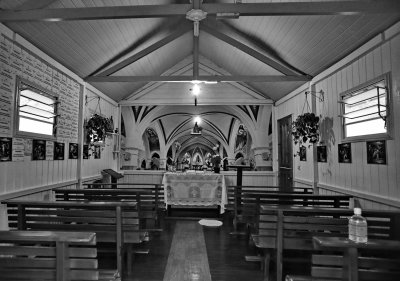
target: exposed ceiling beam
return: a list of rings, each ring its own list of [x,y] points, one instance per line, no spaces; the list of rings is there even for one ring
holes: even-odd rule
[[[201,6],[208,14],[227,13],[237,13],[241,16],[269,16],[302,15],[351,15],[366,14],[389,13],[399,13],[400,9],[400,1],[396,0],[371,0],[369,1],[348,1],[320,2],[316,1],[312,2],[289,2],[257,3],[249,3],[235,4],[231,3],[221,4],[209,4],[205,3]]]
[[[259,100],[253,99],[242,99],[228,100],[225,98],[213,98],[209,99],[202,99],[198,101],[198,106],[203,105],[220,105],[224,106],[233,105],[269,105],[275,103],[270,99]],[[124,106],[128,106],[141,105],[145,106],[152,105],[189,105],[193,106],[193,99],[182,100],[184,99],[165,99],[159,98],[161,99],[151,99],[129,100],[130,101],[124,100],[120,101],[118,105]]]
[[[98,76],[106,76],[111,75],[116,72],[131,64],[153,52],[181,36],[187,32],[191,30],[191,25],[187,24],[183,24],[177,29],[169,35],[135,54],[127,58],[121,62],[110,68],[98,74]]]
[[[302,15],[352,15],[367,14],[390,13],[398,14],[400,10],[400,1],[396,0],[373,0],[369,1],[352,1],[318,2],[250,3],[237,4],[229,3],[204,3],[201,8],[207,12],[209,16],[221,13],[237,13],[241,16],[269,16]],[[166,5],[147,5],[125,6],[79,8],[41,9],[25,11],[0,11],[0,22],[13,21],[56,21],[79,20],[117,19],[130,18],[151,18],[160,17],[183,16],[192,8],[192,4],[170,4]]]
[[[48,6],[52,3],[56,1],[57,0],[28,0],[16,8],[16,10],[27,10],[40,9],[44,8]]]
[[[273,68],[286,75],[298,75],[298,73],[282,64],[266,56],[235,39],[220,32],[202,23],[201,29],[212,35],[217,38],[225,42],[242,51]]]
[[[178,16],[185,16],[187,12],[192,8],[192,4],[170,4],[168,5],[146,5],[124,6],[101,7],[79,8],[68,8],[46,9],[41,9],[25,11],[0,11],[0,22],[13,21],[59,21],[82,20],[120,19],[129,18],[154,18]]]
[[[194,77],[185,75],[183,76],[178,75],[176,76],[92,76],[85,79],[86,82],[149,82],[153,81],[164,82],[190,82],[194,80],[214,82],[285,82],[292,81],[290,82],[303,81],[310,81],[312,77],[308,76],[290,76],[268,75],[252,76],[240,75],[224,76],[222,75],[198,76],[198,79],[194,79]]]

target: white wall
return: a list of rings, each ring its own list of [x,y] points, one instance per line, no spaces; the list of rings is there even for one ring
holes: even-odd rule
[[[322,193],[330,191],[347,193],[364,198],[366,207],[375,207],[380,203],[400,207],[400,59],[400,23],[394,26],[370,41],[347,57],[313,79],[310,84],[315,85],[315,92],[324,91],[324,102],[316,101],[316,113],[323,120],[322,124],[329,124],[320,128],[323,133],[323,145],[327,145],[328,151],[328,163],[318,163],[317,176],[313,177],[313,151],[308,149],[307,162],[301,162],[294,158],[294,178],[312,184],[315,179]],[[392,116],[390,118],[394,121],[392,139],[387,140],[387,165],[367,164],[366,153],[366,141],[352,142],[352,164],[338,163],[338,144],[343,142],[341,134],[341,119],[338,115],[340,111],[338,102],[341,93],[377,77],[387,72],[391,73]],[[305,98],[304,91],[309,88],[307,84],[276,103],[276,120],[293,113],[293,119],[301,113]]]
[[[96,95],[100,97],[100,106],[103,114],[108,117],[113,116],[114,122],[118,128],[118,105],[103,94],[85,83],[82,79],[32,45],[19,35],[12,32],[4,25],[0,25],[0,56],[0,80],[2,84],[1,90],[2,100],[0,106],[7,106],[3,99],[8,99],[13,109],[16,77],[21,76],[42,86],[59,95],[61,114],[66,116],[71,111],[70,118],[57,133],[57,141],[65,143],[65,155],[64,160],[52,161],[54,160],[32,161],[30,156],[25,156],[24,161],[0,162],[0,200],[44,190],[59,186],[64,186],[77,183],[80,179],[95,176],[99,177],[102,169],[108,168],[117,169],[118,154],[113,154],[113,139],[108,139],[103,151],[101,159],[91,159],[87,160],[75,159],[68,159],[68,143],[79,143],[81,150],[83,142],[83,118],[90,110],[94,106],[93,102],[86,104],[84,95],[92,96]],[[10,117],[2,115],[7,125],[11,121],[9,128],[0,129],[0,137],[15,137],[13,125],[13,110]],[[70,100],[66,103],[67,95]],[[59,81],[64,81],[62,86]]]

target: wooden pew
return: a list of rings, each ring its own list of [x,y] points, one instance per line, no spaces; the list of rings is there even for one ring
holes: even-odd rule
[[[242,193],[247,193],[251,192],[258,193],[281,193],[304,194],[313,194],[314,189],[310,187],[293,187],[289,189],[283,189],[278,186],[227,186],[227,191],[228,203],[226,206],[226,210],[234,210],[236,199],[240,202],[240,198]]]
[[[236,197],[234,211],[234,227],[236,232],[238,223],[245,223],[249,229],[251,227],[257,224],[257,220],[259,216],[260,205],[279,206],[311,206],[329,208],[348,208],[353,207],[353,200],[352,196],[346,195],[317,195],[305,193],[279,193],[243,192]]]
[[[101,280],[106,281],[117,280],[118,274],[117,270],[99,270],[98,267],[96,243],[96,237],[95,233],[87,232],[64,232],[42,231],[0,231],[0,280],[19,280],[40,281],[44,280],[67,281],[80,280],[78,281],[95,280]]]
[[[153,220],[155,227],[159,227],[159,215],[160,207],[164,209],[163,198],[163,191],[159,185],[148,184],[148,188],[141,187],[139,188],[130,187],[134,184],[129,184],[129,187],[125,188],[96,188],[74,189],[59,188],[53,189],[56,201],[130,201],[137,202],[137,207],[140,219],[142,223],[141,228],[150,228],[144,225],[147,220]]]
[[[276,272],[278,281],[282,281],[282,272],[284,251],[289,250],[300,251],[303,257],[296,261],[310,262],[310,255],[314,250],[312,237],[316,235],[327,236],[338,236],[347,237],[348,233],[348,218],[353,214],[353,210],[342,208],[322,208],[294,206],[290,207],[273,207],[265,205],[261,207],[261,211],[258,224],[258,234],[252,235],[252,239],[256,247],[264,253],[263,259],[264,265],[264,280],[268,280],[269,274],[269,265],[273,254],[276,258]],[[400,239],[400,213],[391,211],[363,210],[363,216],[368,220],[368,231],[370,239]]]
[[[141,243],[146,239],[147,233],[139,229],[139,218],[135,202],[100,202],[70,201],[40,202],[17,200],[8,200],[1,203],[7,204],[9,225],[10,229],[27,230],[50,230],[95,232],[98,243],[110,243],[115,246],[117,257],[117,266],[118,270],[122,275],[122,267],[123,245],[127,250],[127,264],[128,272],[131,272],[131,261],[133,254],[133,245],[137,245]]]
[[[371,281],[376,280],[395,281],[400,280],[400,262],[399,258],[400,252],[400,241],[376,239],[371,239],[366,243],[355,243],[344,237],[313,237],[314,245],[316,249],[321,250],[335,251],[334,253],[330,252],[324,252],[312,255],[312,261],[311,276],[305,276],[287,275],[285,281],[327,280],[326,279],[337,281],[343,280],[356,281],[360,280]],[[342,252],[338,255],[337,251]]]

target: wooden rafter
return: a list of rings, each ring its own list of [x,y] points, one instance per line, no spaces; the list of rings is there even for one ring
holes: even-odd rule
[[[374,0],[370,1],[347,1],[321,2],[253,3],[240,4],[226,3],[206,3],[202,5],[202,9],[208,13],[208,16],[216,15],[222,13],[236,13],[242,16],[253,16],[318,15],[353,15],[366,14],[393,13],[398,14],[400,10],[400,1],[396,0]],[[0,22],[15,21],[57,21],[80,20],[118,19],[131,18],[151,18],[160,17],[183,16],[192,8],[192,4],[170,4],[166,5],[147,5],[125,6],[101,7],[79,8],[39,9],[25,11],[0,11]]]
[[[234,75],[230,76],[216,75],[199,75],[195,80],[193,76],[183,76],[177,75],[179,76],[90,76],[85,79],[86,82],[190,82],[194,80],[206,81],[213,82],[285,82],[308,81],[312,80],[310,76],[286,75],[288,76],[280,75],[248,75],[250,76],[242,75]]]
[[[110,68],[98,74],[98,76],[106,76],[111,75],[129,65],[146,56],[167,44],[181,36],[187,32],[191,30],[191,26],[188,24],[184,24],[177,29],[169,35],[146,48],[131,56],[127,58],[121,62]]]
[[[228,36],[218,31],[203,24],[201,27],[201,29],[212,35],[217,38],[227,43],[244,52],[262,62],[277,70],[282,73],[286,75],[298,75],[298,73],[282,64],[266,56],[235,39]]]

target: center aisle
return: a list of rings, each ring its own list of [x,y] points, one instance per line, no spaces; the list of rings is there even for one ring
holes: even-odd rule
[[[189,281],[193,280],[211,281],[211,277],[207,254],[206,246],[202,226],[199,225],[197,221],[177,221],[174,232],[172,243],[169,254],[163,281]]]

